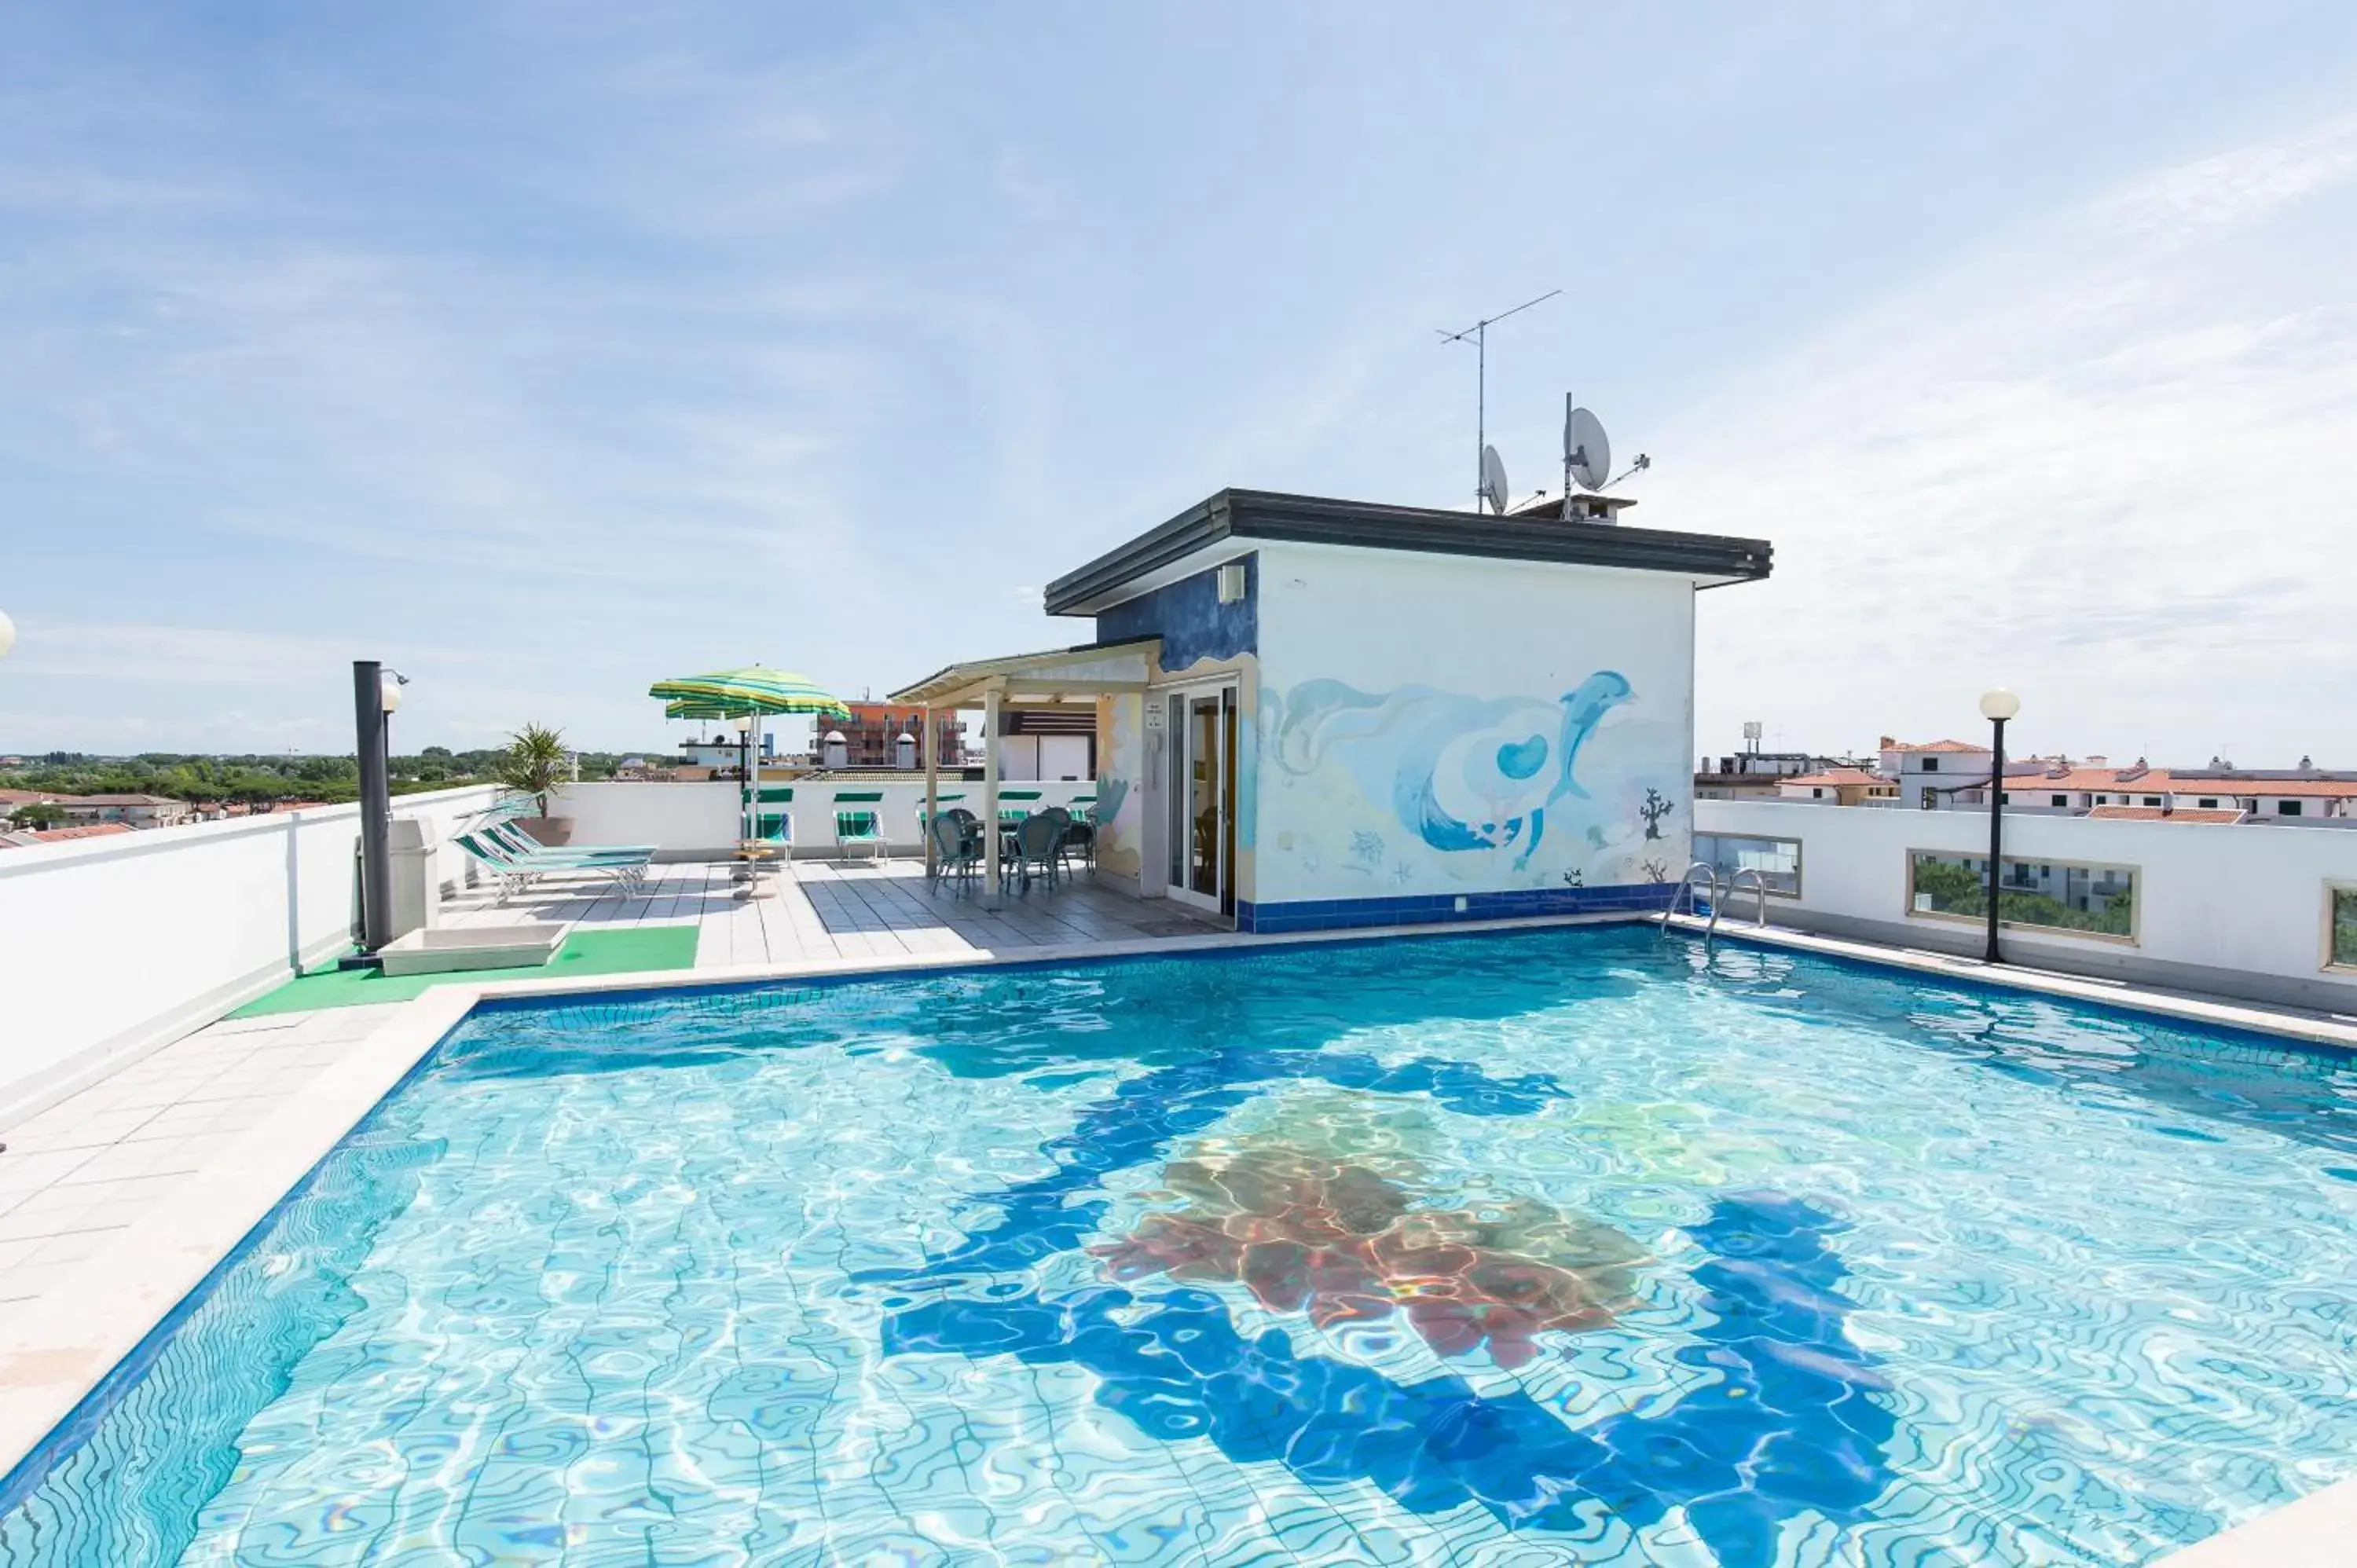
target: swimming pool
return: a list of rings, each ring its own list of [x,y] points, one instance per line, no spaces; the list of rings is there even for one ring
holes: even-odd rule
[[[0,1564],[457,1562],[1792,1563],[2143,1562],[2357,1469],[2357,1068],[2345,1057],[1722,943],[1715,956],[1644,926],[1592,928],[500,1006],[479,1011],[256,1231],[80,1443],[34,1455],[0,1500]]]

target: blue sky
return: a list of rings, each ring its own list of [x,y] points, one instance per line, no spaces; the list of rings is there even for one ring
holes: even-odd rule
[[[2344,5],[1868,5],[1778,18],[1752,6],[580,6],[473,3],[382,6],[13,5],[0,11],[0,604],[22,631],[0,674],[0,749],[349,749],[349,660],[378,655],[414,676],[399,744],[481,745],[532,719],[590,746],[644,746],[665,734],[642,690],[653,677],[759,659],[879,693],[950,660],[1084,639],[1039,610],[1042,582],[1227,484],[1457,506],[1470,487],[1472,363],[1432,331],[1562,286],[1493,338],[1490,428],[1523,490],[1549,482],[1566,389],[1655,460],[1631,521],[1772,538],[1777,579],[1703,598],[1697,745],[1726,750],[1747,717],[1794,747],[1964,731],[1985,684],[2017,686],[2028,745],[2188,761],[2357,763],[2357,573],[2344,498],[2357,413],[2357,9]]]

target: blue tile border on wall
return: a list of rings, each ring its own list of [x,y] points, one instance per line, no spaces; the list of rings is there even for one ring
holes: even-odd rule
[[[1235,908],[1238,930],[1272,933],[1577,914],[1657,912],[1667,907],[1677,891],[1674,884],[1642,884],[1590,887],[1542,888],[1412,897],[1309,900],[1261,903],[1239,900]],[[1463,910],[1455,907],[1459,897],[1466,902]]]

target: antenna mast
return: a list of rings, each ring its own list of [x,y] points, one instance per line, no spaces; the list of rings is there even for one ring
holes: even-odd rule
[[[1486,477],[1483,471],[1482,452],[1486,445],[1486,328],[1563,293],[1559,287],[1491,317],[1483,318],[1463,330],[1454,333],[1436,328],[1445,344],[1472,340],[1477,346],[1477,384],[1476,508],[1477,513],[1487,492]]]

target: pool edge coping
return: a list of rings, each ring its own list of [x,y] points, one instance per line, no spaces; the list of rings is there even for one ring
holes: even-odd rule
[[[1226,932],[1030,948],[875,955],[719,968],[438,985],[412,999],[173,1194],[15,1318],[0,1359],[0,1486],[18,1481],[17,1472],[111,1380],[136,1381],[139,1353],[170,1328],[217,1271],[229,1264],[327,1157],[484,1002],[655,991],[679,993],[813,979],[877,979],[967,969],[1036,967],[1093,961],[1598,925],[1658,923],[1663,917],[1625,911],[1284,933]],[[1741,944],[1781,949],[2231,1029],[2357,1050],[2357,1026],[2251,1005],[1769,927],[1721,928],[1717,935]],[[2155,1568],[2271,1568],[2313,1558],[2287,1554],[2357,1535],[2357,1477],[2350,1477],[2153,1561]],[[1670,917],[1670,929],[1692,937],[1706,929],[1701,918]]]

